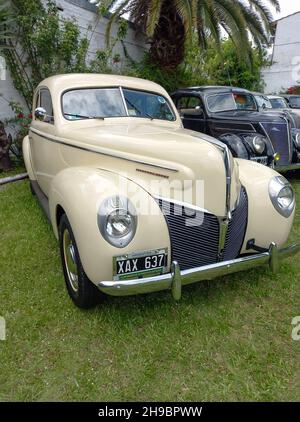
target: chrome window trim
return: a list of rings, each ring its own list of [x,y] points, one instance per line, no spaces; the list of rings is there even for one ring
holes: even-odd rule
[[[122,99],[124,107],[126,111],[126,116],[129,117],[130,117],[127,104],[126,101],[123,90],[121,86],[119,86],[119,90],[121,94]]]

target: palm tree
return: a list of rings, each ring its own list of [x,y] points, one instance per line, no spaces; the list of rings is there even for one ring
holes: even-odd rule
[[[272,32],[271,24],[272,20],[271,6],[280,11],[279,0],[151,0],[114,0],[104,0],[100,3],[107,6],[108,10],[113,10],[107,29],[107,39],[108,41],[112,25],[118,18],[127,14],[132,22],[147,34],[151,42],[150,53],[153,62],[167,70],[175,70],[184,58],[185,44],[196,32],[201,47],[206,48],[207,40],[213,38],[219,46],[225,33],[232,40],[239,53],[247,60],[251,59],[251,48],[253,44],[260,49],[269,44],[270,36]]]

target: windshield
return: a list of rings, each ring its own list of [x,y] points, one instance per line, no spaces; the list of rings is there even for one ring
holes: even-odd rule
[[[289,100],[291,107],[296,108],[300,108],[300,96],[296,97],[290,97]]]
[[[284,99],[282,98],[273,98],[275,99],[270,99],[271,105],[272,103],[272,108],[275,109],[279,109],[288,108],[288,107]]]
[[[268,109],[272,109],[272,105],[270,101],[267,97],[260,95],[256,95],[255,98],[259,107],[261,108]]]
[[[66,119],[71,120],[75,120],[120,117],[141,117],[153,119],[157,119],[171,121],[175,121],[176,117],[167,99],[163,96],[153,93],[122,88],[117,88],[98,88],[78,89],[66,92],[62,98],[62,111]]]
[[[253,111],[257,111],[257,106],[254,98],[252,94],[236,93],[223,93],[221,94],[217,94],[211,95],[207,97],[207,101],[208,107],[211,112],[219,112],[239,110]]]

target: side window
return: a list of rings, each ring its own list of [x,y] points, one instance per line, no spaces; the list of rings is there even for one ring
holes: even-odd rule
[[[199,115],[203,114],[203,108],[202,101],[199,97],[193,96],[183,96],[185,97],[180,97],[177,102],[177,108],[181,116],[186,116],[186,115],[198,117]]]
[[[44,122],[53,124],[54,122],[53,108],[51,96],[49,90],[45,89],[41,89],[39,96],[40,107],[44,108],[46,111],[46,116],[44,120]]]

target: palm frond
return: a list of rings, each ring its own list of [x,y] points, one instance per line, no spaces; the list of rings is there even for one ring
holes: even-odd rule
[[[164,49],[164,67],[167,61],[167,44],[171,46],[169,53],[170,63],[176,63],[176,59],[170,55],[175,54],[173,37],[175,33],[180,35],[184,38],[179,42],[178,56],[182,57],[182,46],[186,40],[196,32],[198,36],[199,43],[202,48],[206,48],[208,42],[212,37],[219,46],[224,32],[231,39],[240,55],[251,64],[251,50],[254,45],[261,51],[268,43],[272,30],[272,24],[273,17],[271,11],[272,6],[276,11],[280,10],[280,0],[157,0],[123,0],[120,4],[115,0],[106,0],[107,4],[119,5],[110,18],[106,33],[106,37],[108,42],[113,22],[125,11],[129,13],[132,22],[146,33],[152,42],[151,52],[155,43],[158,49]],[[157,51],[157,58],[162,53]],[[171,24],[178,27],[172,29]]]

